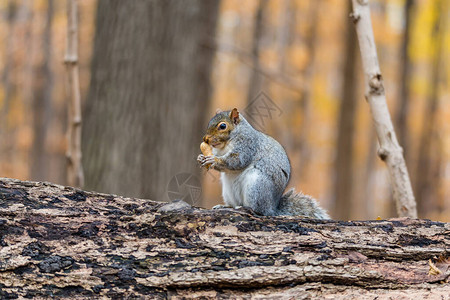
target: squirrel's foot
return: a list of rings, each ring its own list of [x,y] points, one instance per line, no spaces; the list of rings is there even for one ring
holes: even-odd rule
[[[214,209],[219,209],[228,208],[232,208],[232,206],[226,205],[222,205],[218,204],[220,205],[216,205],[211,208]]]
[[[247,206],[236,206],[235,209],[247,212],[247,213],[256,214],[254,210],[251,207]]]
[[[200,167],[207,167],[212,168],[215,164],[216,162],[215,157],[214,155],[208,156],[206,156],[202,154],[201,154],[197,157],[197,161],[200,165]]]

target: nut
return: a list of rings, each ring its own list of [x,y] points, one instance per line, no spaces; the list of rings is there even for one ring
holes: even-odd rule
[[[201,151],[203,155],[207,156],[211,156],[212,154],[212,147],[208,144],[204,142],[202,142],[200,146]]]

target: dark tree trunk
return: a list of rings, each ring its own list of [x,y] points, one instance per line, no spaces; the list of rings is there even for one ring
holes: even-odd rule
[[[52,25],[54,10],[53,0],[48,0],[47,5],[46,20],[42,38],[42,51],[43,55],[41,64],[35,72],[35,89],[33,101],[33,144],[31,154],[31,178],[34,180],[49,180],[48,175],[49,168],[48,155],[46,148],[47,134],[48,126],[50,122],[52,97],[53,76],[50,64],[52,53]]]
[[[260,58],[261,42],[263,34],[264,28],[264,18],[268,3],[268,0],[259,0],[256,12],[253,31],[252,47],[251,51],[252,65],[252,69],[249,83],[247,99],[247,104],[251,105],[251,103],[255,98],[261,90],[262,85],[263,81],[263,75],[261,75]]]
[[[196,158],[200,152],[199,145],[206,126],[205,114],[211,92],[210,75],[214,52],[209,43],[214,39],[219,5],[219,0],[169,1],[142,1],[100,0],[98,6],[96,30],[93,56],[91,85],[86,105],[82,139],[85,174],[87,188],[105,192],[159,199],[166,199],[167,186],[172,177],[180,173],[199,174]]]
[[[435,44],[435,51],[430,81],[431,91],[427,104],[424,110],[422,131],[419,143],[419,147],[416,174],[415,189],[419,215],[423,217],[436,208],[436,192],[432,190],[435,187],[433,175],[432,162],[435,156],[432,150],[433,143],[436,143],[436,114],[438,109],[439,99],[439,88],[440,84],[444,50],[444,42],[446,17],[445,3],[446,0],[436,1],[436,11],[437,17],[433,33]]]
[[[409,161],[409,141],[407,121],[407,117],[409,113],[410,101],[410,96],[409,87],[412,70],[412,65],[408,50],[410,39],[411,25],[411,19],[413,12],[414,0],[406,0],[404,9],[405,19],[403,40],[402,40],[400,56],[401,61],[400,70],[400,78],[399,101],[399,105],[397,109],[397,128],[399,143],[403,150],[405,159],[408,166]]]
[[[356,88],[358,82],[356,68],[356,60],[358,56],[357,38],[354,26],[350,20],[347,21],[345,57],[343,76],[343,86],[337,128],[338,128],[337,143],[337,151],[335,163],[334,182],[334,191],[335,201],[334,216],[339,219],[347,220],[354,217],[352,208],[353,200],[353,150],[355,126],[355,114],[357,105]],[[349,0],[347,10],[349,13],[353,10]]]
[[[450,224],[425,220],[401,219],[355,222],[342,222],[285,217],[260,217],[242,209],[207,210],[194,208],[183,202],[163,203],[148,200],[93,193],[47,183],[25,182],[2,178],[0,182],[0,293],[1,299],[28,298],[146,299],[369,299],[447,299],[450,292],[449,277]]]

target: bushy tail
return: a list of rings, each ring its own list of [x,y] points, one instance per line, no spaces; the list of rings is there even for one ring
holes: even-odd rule
[[[278,213],[280,215],[303,216],[311,218],[320,219],[330,219],[326,211],[319,206],[316,200],[309,196],[302,193],[296,193],[295,189],[291,189],[281,197]]]

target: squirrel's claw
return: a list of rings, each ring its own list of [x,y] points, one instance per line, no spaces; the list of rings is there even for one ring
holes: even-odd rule
[[[200,167],[213,167],[216,162],[215,160],[215,156],[211,155],[212,156],[205,156],[202,154],[200,154],[197,159],[197,161],[200,165]]]

